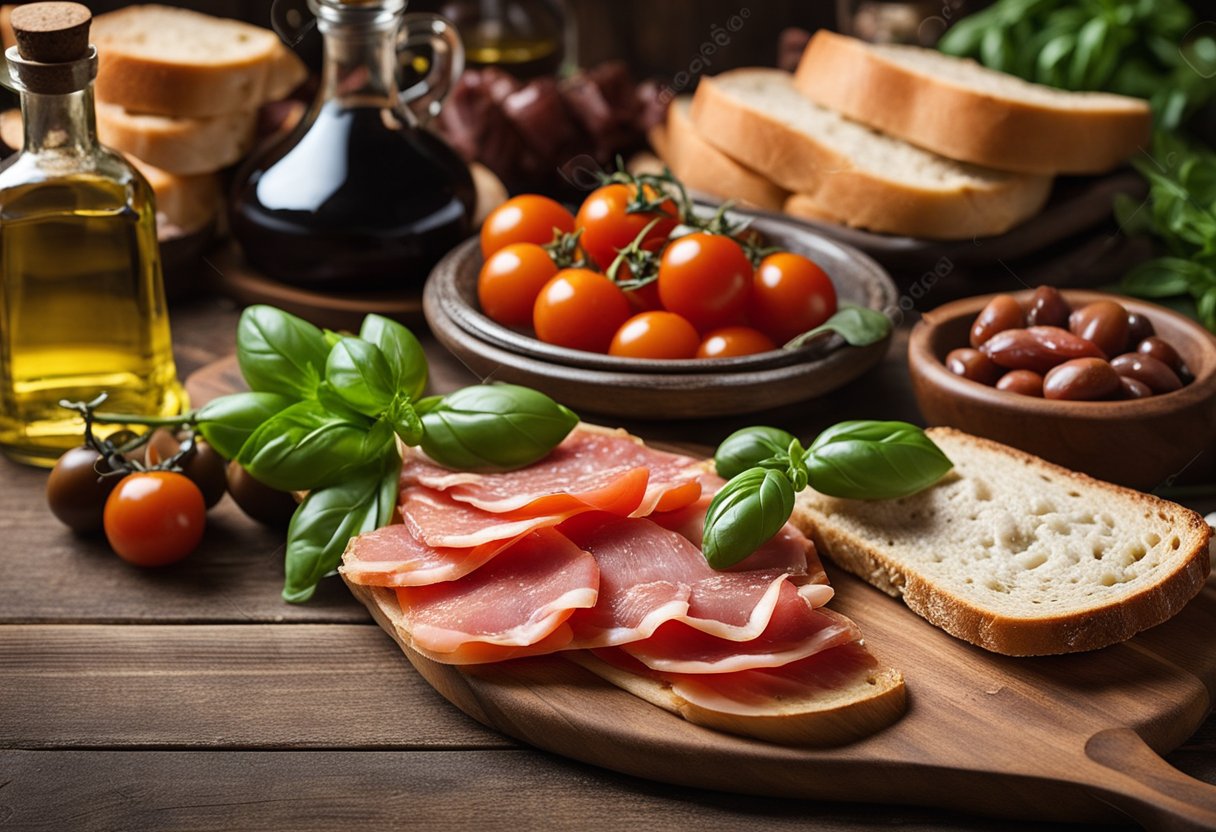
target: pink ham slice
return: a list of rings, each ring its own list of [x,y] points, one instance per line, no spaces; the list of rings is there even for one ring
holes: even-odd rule
[[[771,715],[775,703],[823,700],[826,695],[858,683],[878,668],[877,659],[859,642],[852,642],[779,667],[748,670],[719,674],[692,674],[670,673],[650,669],[618,648],[596,649],[593,654],[602,661],[628,671],[667,683],[675,694],[692,704],[719,712],[748,716]]]
[[[563,513],[514,518],[486,511],[454,500],[445,493],[414,487],[403,490],[400,502],[400,511],[404,522],[419,541],[436,548],[467,549],[517,539],[525,534],[543,528],[555,526],[579,511],[573,507]]]
[[[576,516],[558,528],[580,548],[593,554],[600,569],[600,599],[593,608],[576,612],[569,621],[574,633],[573,649],[620,645],[648,638],[667,621],[681,621],[695,630],[738,643],[756,638],[765,631],[788,583],[785,571],[774,569],[722,573],[711,568],[698,548],[682,536],[643,518],[623,518],[596,513]],[[796,588],[795,593],[812,602],[832,593],[829,587]]]
[[[720,674],[760,668],[779,667],[860,639],[860,632],[852,621],[829,610],[812,608],[798,593],[793,584],[786,582],[767,628],[757,638],[741,643],[720,639],[695,629],[682,622],[674,621],[663,624],[650,638],[622,646],[622,650],[651,669],[666,672],[697,674]]]
[[[599,576],[595,560],[553,529],[542,529],[526,535],[480,568],[460,579],[427,586],[396,589],[403,617],[402,632],[408,634],[413,649],[441,663],[472,664],[551,652],[568,646],[573,632],[564,624],[576,609],[593,607],[597,600]]]
[[[417,451],[407,454],[402,473],[403,486],[418,484],[446,493],[455,500],[493,513],[508,513],[517,517],[559,514],[578,509],[594,509],[624,516],[642,516],[657,510],[673,510],[694,502],[700,494],[700,463],[690,458],[649,449],[627,433],[576,429],[548,457],[529,467],[515,472],[482,474],[450,471],[439,466]]]

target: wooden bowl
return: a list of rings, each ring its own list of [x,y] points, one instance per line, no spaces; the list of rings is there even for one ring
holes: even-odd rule
[[[670,361],[620,358],[545,344],[525,331],[508,328],[489,319],[479,309],[475,290],[482,260],[476,238],[457,247],[432,272],[423,294],[423,313],[437,339],[479,376],[530,386],[545,392],[574,409],[602,415],[656,420],[718,417],[762,411],[816,397],[857,378],[882,360],[891,338],[863,348],[849,347],[839,336],[829,333],[796,351],[781,350],[737,358]],[[808,256],[820,264],[833,280],[840,301],[890,313],[897,308],[898,290],[884,270],[866,255],[812,232],[779,221],[761,220],[752,225],[776,245]]]
[[[1139,400],[1090,402],[1051,401],[1002,391],[955,375],[944,365],[945,356],[953,349],[967,346],[971,324],[994,295],[979,296],[949,303],[926,314],[910,333],[909,363],[915,394],[923,417],[929,425],[948,425],[1016,447],[1053,462],[1101,479],[1146,491],[1169,483],[1216,441],[1216,339],[1199,324],[1171,310],[1131,298],[1088,291],[1064,291],[1064,296],[1075,308],[1100,299],[1115,299],[1130,311],[1147,316],[1159,334],[1176,348],[1196,378],[1178,391]],[[1031,298],[1031,290],[1013,294],[1023,305]]]

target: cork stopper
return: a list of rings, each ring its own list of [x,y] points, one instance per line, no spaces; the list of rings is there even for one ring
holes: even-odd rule
[[[87,58],[89,54],[89,32],[92,16],[88,8],[78,3],[68,2],[39,2],[16,7],[11,14],[11,21],[19,54],[25,60],[44,64],[67,63]]]

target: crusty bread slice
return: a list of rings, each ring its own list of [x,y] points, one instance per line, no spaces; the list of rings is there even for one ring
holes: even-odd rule
[[[804,700],[774,701],[770,714],[744,716],[695,705],[679,697],[665,684],[606,664],[585,651],[570,651],[558,655],[589,670],[609,682],[648,702],[682,717],[690,722],[723,731],[789,745],[836,745],[870,735],[897,720],[906,709],[906,691],[902,674],[895,669],[883,667],[860,673],[856,679],[826,695]],[[349,589],[367,608],[377,622],[398,644],[416,666],[429,660],[413,652],[396,595],[391,589],[354,584],[343,575]]]
[[[285,97],[307,74],[302,62],[280,42],[275,32],[241,22],[159,5],[137,5],[100,15],[94,19],[90,37],[99,50],[99,69],[95,87],[97,99],[118,105],[131,112],[192,117],[218,116],[237,111],[253,111],[263,103]]]
[[[884,232],[939,239],[963,239],[1000,234],[1038,212],[1049,196],[1051,177],[1006,173],[950,160],[874,131],[806,100],[794,87],[791,75],[778,70],[744,68],[700,81],[690,113],[700,135],[723,152],[792,192],[803,194],[844,222]]]
[[[212,117],[176,117],[132,113],[117,105],[98,101],[96,106],[98,139],[104,144],[174,174],[189,175],[217,172],[239,161],[253,146],[258,118],[256,110],[239,111]]]
[[[1116,167],[1149,143],[1152,114],[1147,101],[1113,94],[1061,91],[984,67],[974,61],[915,46],[872,44],[820,29],[804,52],[795,77],[795,86],[813,102],[946,157],[1003,170],[1042,174],[1065,173],[1101,173]]]
[[[220,191],[218,179],[213,175],[178,176],[144,162],[134,156],[126,155],[127,159],[145,176],[155,195],[158,218],[158,233],[162,240],[199,231],[215,220],[220,206]],[[15,150],[20,150],[23,143],[23,131],[20,111],[14,109],[0,112],[0,142]]]
[[[793,520],[831,560],[891,595],[902,598],[910,609],[953,635],[991,651],[1009,655],[1046,655],[1091,650],[1120,642],[1175,615],[1202,588],[1209,573],[1209,528],[1197,513],[1158,498],[1090,478],[997,443],[947,428],[932,428],[928,433],[956,466],[941,482],[911,497],[888,501],[867,502],[830,498],[808,489],[798,495]]]
[[[787,191],[764,176],[740,163],[705,140],[698,132],[690,117],[691,96],[679,96],[671,102],[667,115],[663,158],[676,177],[693,190],[764,210],[781,211],[788,195]]]

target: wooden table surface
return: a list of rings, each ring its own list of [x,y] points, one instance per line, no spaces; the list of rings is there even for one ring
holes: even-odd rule
[[[227,497],[210,515],[203,547],[180,565],[153,572],[126,566],[101,541],[76,537],[52,519],[43,500],[46,472],[0,462],[0,830],[175,830],[387,828],[515,830],[544,828],[676,830],[793,829],[857,830],[878,825],[902,829],[1022,829],[1025,823],[970,817],[932,809],[767,799],[678,788],[603,771],[522,746],[474,723],[432,691],[337,579],[328,579],[307,605],[281,602],[283,536],[248,521]],[[901,327],[889,358],[875,371],[824,400],[766,415],[764,421],[807,435],[842,418],[917,418],[904,366],[907,329]],[[224,300],[204,299],[176,307],[172,315],[179,367],[183,375],[232,351],[238,308]],[[711,445],[747,420],[628,425],[647,438]],[[1216,718],[1167,759],[1186,773],[1216,784]],[[424,335],[437,393],[471,382],[471,376]],[[1211,499],[1193,506],[1212,511]]]

